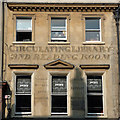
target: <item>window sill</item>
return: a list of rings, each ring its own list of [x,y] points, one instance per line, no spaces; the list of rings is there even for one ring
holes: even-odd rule
[[[33,116],[31,115],[26,115],[20,114],[22,115],[15,115],[11,117],[14,118],[18,119],[17,118],[19,119],[22,118],[20,119],[25,118],[33,118]]]
[[[101,42],[92,41],[88,42],[83,42],[83,45],[105,45],[105,42]]]
[[[13,42],[14,45],[34,45],[36,43],[34,42],[30,42],[32,41],[28,42]]]
[[[67,116],[63,115],[55,115],[57,116],[53,115],[49,117],[48,118],[52,119],[50,118],[55,119],[61,118],[60,119],[66,118],[64,119],[69,118],[70,118],[70,117],[66,115]]]
[[[60,113],[62,114],[58,113],[58,114],[51,113],[50,119],[51,118],[68,118],[69,117],[67,113]]]
[[[107,116],[85,116],[85,118],[107,118]]]
[[[70,45],[70,42],[48,42],[48,45]]]
[[[21,114],[15,113],[15,115],[11,117],[15,118],[20,118],[27,117],[25,118],[30,117],[32,117],[32,113],[30,111],[29,115],[28,113],[24,114]]]

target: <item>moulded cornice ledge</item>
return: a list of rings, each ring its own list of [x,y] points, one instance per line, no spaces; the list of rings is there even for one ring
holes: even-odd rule
[[[113,4],[104,5],[94,4],[95,5],[91,4],[72,4],[74,5],[68,4],[64,4],[66,5],[60,4],[56,4],[58,5],[52,4],[22,4],[8,3],[8,8],[13,11],[18,12],[107,12],[112,11],[116,9],[117,9],[118,6]]]
[[[99,64],[101,65],[95,64],[97,65],[80,65],[80,68],[83,69],[109,69],[110,67],[110,65],[108,64]]]
[[[6,2],[13,3],[11,2],[18,3],[67,3],[65,4],[69,3],[73,3],[71,4],[76,3],[102,3],[100,4],[105,3],[103,4],[108,3],[114,3],[114,4],[119,2],[119,0],[4,0],[4,2]]]
[[[10,67],[12,69],[38,69],[39,67],[39,65],[35,64],[9,64],[8,67]]]

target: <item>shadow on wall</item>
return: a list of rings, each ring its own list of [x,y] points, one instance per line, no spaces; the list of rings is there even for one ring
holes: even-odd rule
[[[85,93],[84,88],[85,87],[85,83],[83,77],[83,73],[81,69],[76,67],[75,69],[75,73],[74,77],[71,81],[71,89],[72,93],[71,98],[71,109],[72,111],[71,116],[79,117],[80,118],[84,118],[85,114],[85,95],[84,97]]]
[[[10,89],[9,85],[6,81],[6,84],[3,85],[2,92],[2,118],[5,118],[6,115],[8,119],[9,118],[11,117],[11,97],[12,93]],[[7,116],[6,114],[7,112]]]
[[[86,90],[85,92],[86,87],[87,87],[85,82],[85,78],[83,78],[83,71],[78,67],[76,67],[75,70],[74,78],[71,80],[71,89],[72,93],[71,98],[71,112],[72,110],[71,115],[71,117],[76,118],[80,120],[82,119],[83,120],[101,120],[100,118],[96,116],[95,118],[85,118],[85,109],[88,109],[86,108],[85,107],[85,103],[86,99],[85,101]],[[102,118],[102,120],[107,120],[109,120],[105,118],[105,119]],[[117,119],[112,119],[115,120]],[[110,120],[112,120],[111,118]]]
[[[79,67],[77,68],[76,66],[75,71],[74,78],[70,81],[71,83],[71,88],[70,88],[72,92],[70,100],[71,108],[71,116],[67,118],[61,118],[63,117],[59,118],[54,117],[44,118],[22,118],[24,117],[18,118],[10,118],[11,116],[11,107],[13,108],[14,105],[11,106],[11,99],[6,98],[5,100],[5,96],[7,95],[11,95],[11,91],[9,85],[4,86],[3,91],[3,120],[16,120],[16,119],[19,120],[47,120],[49,119],[54,120],[67,120],[65,119],[76,120],[117,120],[116,118],[114,119],[110,119],[104,118],[106,119],[101,118],[103,119],[95,118],[88,118],[86,119],[85,116],[85,86],[86,88],[85,80],[83,78],[83,72]],[[7,117],[8,118],[4,119],[5,117],[5,110],[7,110]]]

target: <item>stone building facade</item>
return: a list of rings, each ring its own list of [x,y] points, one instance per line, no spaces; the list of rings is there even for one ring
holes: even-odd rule
[[[42,3],[44,2],[33,2],[29,3],[9,1],[4,3],[4,53],[3,76],[3,80],[7,82],[7,84],[3,94],[3,118],[11,117],[12,118],[52,118],[60,118],[64,119],[71,118],[94,119],[92,118],[101,119],[115,119],[119,118],[118,85],[119,81],[118,72],[118,60],[117,47],[116,26],[113,11],[118,8],[117,2],[105,3],[85,3],[87,4],[77,2],[73,4],[64,2],[60,3],[51,2]]]

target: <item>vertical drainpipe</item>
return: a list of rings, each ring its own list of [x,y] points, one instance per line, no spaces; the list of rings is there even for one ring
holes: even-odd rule
[[[3,69],[3,63],[2,65],[3,61],[2,59],[3,57],[3,51],[2,53],[3,49],[3,45],[2,47],[3,43],[3,10],[4,12],[3,7],[3,0],[1,0],[0,3],[0,120],[2,119],[2,86],[3,76],[3,72],[2,67]]]
[[[117,36],[117,42],[118,56],[118,78],[119,76],[118,80],[119,78],[118,84],[119,82],[118,91],[118,114],[120,119],[120,46],[119,33],[119,26],[120,12],[120,6],[118,6],[118,7],[114,13],[114,17],[116,22]]]

